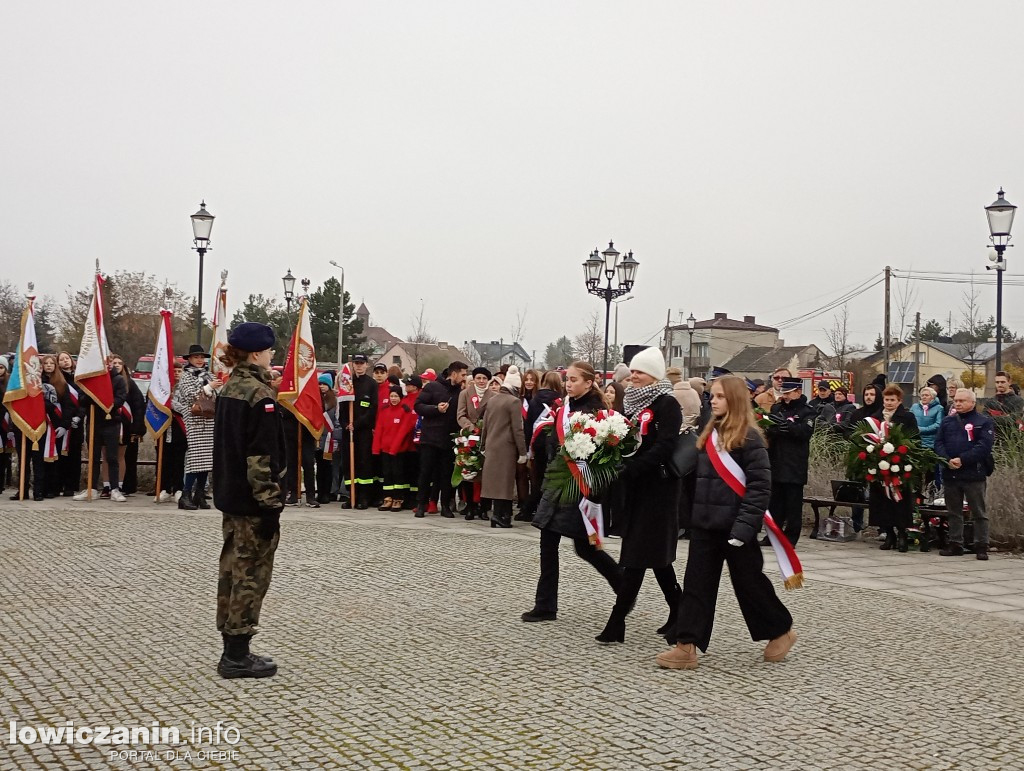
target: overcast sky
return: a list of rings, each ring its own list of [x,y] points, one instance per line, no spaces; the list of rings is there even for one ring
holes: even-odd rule
[[[279,293],[286,268],[319,284],[331,273],[331,258],[346,266],[346,288],[395,334],[409,334],[422,297],[432,333],[451,342],[509,338],[517,311],[527,313],[523,345],[538,352],[559,335],[579,332],[602,301],[584,292],[581,262],[610,239],[641,262],[633,299],[620,307],[621,342],[656,342],[668,308],[704,319],[719,311],[773,325],[812,310],[892,267],[986,273],[988,233],[983,210],[1002,184],[1011,202],[1024,202],[1020,31],[1024,26],[1024,4],[949,2],[507,2],[91,2],[5,3],[0,14],[3,119],[0,188],[2,277],[63,298],[65,286],[87,284],[95,257],[106,271],[147,269],[195,293],[197,270],[189,219],[203,197],[215,217],[203,302],[209,313],[219,270],[228,268],[231,306],[251,292]],[[964,284],[915,283],[923,318],[959,317]],[[883,325],[880,285],[849,302],[854,340],[870,345]],[[824,344],[832,313],[783,329],[786,342]],[[1006,287],[1006,325],[1024,329],[1021,287]],[[978,286],[984,316],[995,311],[995,287]],[[1022,273],[1011,249],[1008,277]]]

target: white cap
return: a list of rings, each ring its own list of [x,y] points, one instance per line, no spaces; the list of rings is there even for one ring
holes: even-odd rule
[[[516,389],[517,392],[522,388],[522,379],[518,369],[515,365],[511,365],[507,371],[503,383],[504,386]]]
[[[663,356],[660,350],[654,347],[649,347],[636,354],[629,363],[630,370],[643,372],[658,380],[664,379],[666,375],[666,364]]]

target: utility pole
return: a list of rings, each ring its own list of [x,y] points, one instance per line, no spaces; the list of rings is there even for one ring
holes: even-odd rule
[[[890,292],[891,270],[891,266],[886,266],[884,270],[885,279],[884,318],[883,346],[884,356],[884,366],[882,374],[888,379],[889,368],[890,364],[890,330],[891,326],[890,315]]]
[[[914,382],[914,394],[918,394],[920,387],[919,380],[921,359],[920,352],[920,336],[921,332],[920,327],[920,312],[917,312],[915,323],[915,351]]]
[[[664,334],[664,348],[663,355],[668,363],[670,359],[669,353],[670,351],[670,337],[671,315],[671,309],[668,309]]]

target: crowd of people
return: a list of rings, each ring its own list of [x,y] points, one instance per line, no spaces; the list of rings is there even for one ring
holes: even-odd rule
[[[976,558],[987,559],[988,529],[984,481],[991,472],[995,421],[1024,419],[1024,403],[1003,371],[997,374],[995,395],[978,412],[974,393],[938,376],[920,390],[919,401],[907,410],[901,388],[880,378],[862,388],[859,403],[847,389],[822,380],[808,401],[802,380],[782,367],[766,382],[744,379],[718,367],[705,378],[685,378],[655,349],[644,349],[604,384],[585,361],[549,372],[504,365],[496,372],[454,360],[445,370],[402,377],[401,371],[357,354],[351,361],[351,400],[340,400],[338,378],[330,372],[318,376],[325,427],[318,439],[308,425],[278,403],[279,374],[269,367],[274,339],[269,327],[246,322],[232,330],[223,363],[232,370],[226,381],[212,376],[203,347],[192,346],[178,367],[171,426],[161,438],[166,450],[159,497],[186,510],[210,508],[209,489],[225,521],[217,622],[226,644],[219,669],[224,677],[263,677],[277,672],[272,660],[249,652],[278,539],[280,511],[287,505],[340,503],[343,507],[477,520],[508,529],[515,518],[540,529],[539,573],[533,606],[521,619],[534,623],[558,618],[559,540],[569,537],[578,556],[595,567],[615,595],[607,622],[596,638],[601,643],[623,642],[627,621],[648,570],[652,571],[668,606],[668,619],[657,631],[673,646],[656,658],[663,668],[693,669],[710,642],[719,581],[725,563],[751,638],[766,641],[765,660],[782,661],[796,640],[791,616],[762,572],[762,523],[767,509],[793,547],[800,541],[811,437],[817,429],[843,440],[867,417],[902,427],[946,459],[929,474],[930,484],[944,493],[950,524],[946,557],[964,554],[963,502],[971,508]],[[137,490],[138,447],[145,434],[145,399],[119,356],[109,357],[115,405],[108,415],[75,388],[74,358],[65,352],[41,357],[47,417],[55,441],[27,451],[22,458],[34,501],[61,495],[122,501]],[[640,447],[627,458],[603,507],[607,532],[622,541],[618,562],[595,544],[576,503],[559,499],[545,472],[559,450],[558,430],[541,430],[575,414],[615,409],[640,427]],[[893,499],[874,481],[865,505],[888,550],[906,551],[916,496]],[[678,479],[666,470],[681,434],[694,431],[698,453],[694,471]],[[479,447],[483,467],[460,477],[455,468],[459,432]],[[17,430],[2,412],[4,441],[0,482],[10,482],[11,450],[21,450]],[[675,571],[677,541],[689,537],[689,555],[681,585]],[[80,491],[83,447],[92,455],[93,475]],[[0,391],[5,386],[10,364],[0,357]],[[854,507],[854,528],[864,529],[863,508]]]

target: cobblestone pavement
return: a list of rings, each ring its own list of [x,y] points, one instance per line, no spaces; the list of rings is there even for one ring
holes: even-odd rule
[[[665,645],[653,632],[667,611],[651,576],[628,623],[625,645],[604,647],[594,642],[614,599],[595,573],[564,545],[559,621],[524,625],[518,615],[530,607],[537,573],[536,532],[527,525],[500,532],[480,523],[328,509],[288,511],[255,651],[272,654],[282,669],[277,677],[261,681],[222,681],[213,671],[221,648],[213,618],[220,517],[214,512],[186,514],[136,498],[124,506],[12,503],[0,504],[0,769],[133,767],[358,768],[849,768],[882,769],[1023,768],[1021,619],[1004,609],[957,607],[927,591],[960,586],[982,565],[989,575],[969,583],[1001,584],[1024,580],[1024,560],[999,556],[985,565],[918,554],[880,555],[871,543],[801,544],[810,580],[803,590],[786,594],[801,639],[786,663],[766,664],[746,634],[726,580],[711,648],[695,672],[660,671],[652,659]],[[169,745],[135,745],[159,756],[111,760],[108,747],[9,745],[9,721],[25,726],[176,725],[183,735],[178,760],[164,759]],[[219,722],[239,729],[238,744],[188,743],[190,725],[215,726]],[[185,751],[235,751],[235,757],[185,760]]]

